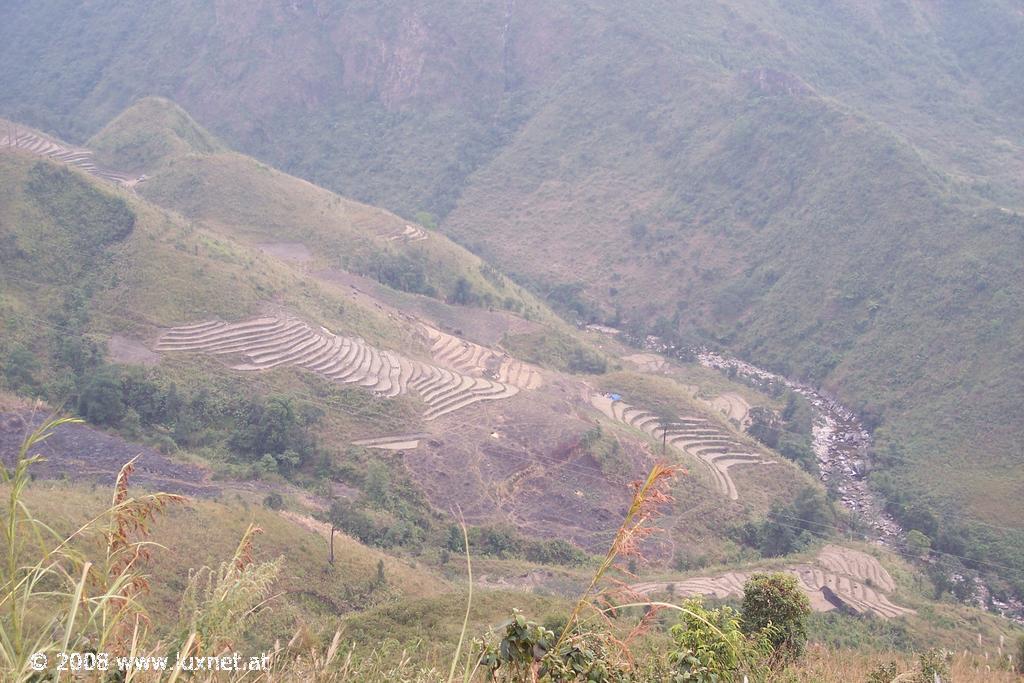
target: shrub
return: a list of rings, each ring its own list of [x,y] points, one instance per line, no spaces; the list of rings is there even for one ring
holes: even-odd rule
[[[894,662],[884,664],[880,664],[869,672],[865,683],[891,683],[899,674],[897,666]]]
[[[362,542],[368,544],[374,541],[378,533],[376,526],[368,515],[348,502],[339,500],[332,503],[326,519],[333,527],[346,533],[356,538]]]
[[[745,584],[741,611],[743,618],[743,630],[750,635],[765,633],[780,661],[791,661],[802,654],[807,638],[807,620],[811,612],[809,600],[799,587],[795,577],[781,573],[755,574]]]
[[[766,520],[760,524],[748,523],[735,531],[739,541],[748,546],[757,548],[762,555],[768,557],[777,557],[801,550],[813,543],[819,538],[822,529],[830,526],[834,520],[834,514],[829,504],[817,491],[809,486],[800,491],[795,499],[788,505],[780,501],[775,501],[770,509]]]
[[[449,302],[459,305],[468,306],[478,305],[480,302],[480,296],[474,291],[471,283],[464,277],[460,276],[456,282],[452,293],[449,298]]]
[[[3,372],[8,385],[16,391],[24,391],[33,389],[38,385],[35,375],[40,369],[39,362],[31,351],[21,346],[16,346],[8,354],[3,366]]]
[[[906,541],[909,548],[919,556],[927,556],[931,548],[931,540],[927,535],[916,529],[911,529],[907,534]]]
[[[560,539],[554,539],[546,541],[536,541],[528,543],[525,552],[525,556],[527,560],[544,564],[556,564],[572,566],[578,566],[586,560],[586,554],[567,541]]]
[[[373,257],[367,265],[365,269],[374,275],[378,281],[394,289],[436,297],[437,293],[436,288],[429,283],[425,258],[420,255],[382,253]]]
[[[605,358],[596,352],[583,347],[577,347],[571,351],[568,360],[568,367],[569,371],[574,373],[597,374],[604,374],[607,370],[607,362]]]
[[[949,664],[951,657],[950,653],[944,650],[938,649],[932,649],[919,654],[919,663],[921,678],[923,682],[930,682],[935,680],[948,681],[950,676],[950,671]]]
[[[706,609],[699,597],[685,601],[679,623],[670,628],[675,647],[669,654],[669,663],[676,675],[670,680],[677,681],[693,681],[697,683],[717,683],[721,681],[740,680],[743,672],[751,673],[760,666],[760,662],[771,646],[762,641],[748,640],[742,630],[739,614],[727,606],[716,609]]]
[[[116,425],[125,415],[126,407],[122,399],[122,393],[120,381],[116,374],[111,372],[100,372],[93,376],[88,382],[79,399],[78,406],[79,413],[90,422],[101,425]]]
[[[497,644],[485,644],[479,661],[489,672],[491,680],[513,683],[537,680],[553,683],[567,683],[575,681],[588,681],[596,683],[615,683],[633,680],[628,673],[628,664],[618,653],[611,639],[607,634],[592,630],[583,631],[577,630],[560,642],[556,640],[554,630],[526,619],[515,609]]]

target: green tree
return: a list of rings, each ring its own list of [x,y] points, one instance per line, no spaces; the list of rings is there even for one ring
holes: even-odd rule
[[[781,422],[772,409],[761,407],[755,407],[750,410],[751,425],[746,429],[749,434],[771,448],[778,448],[781,431]]]
[[[940,600],[945,593],[953,593],[955,588],[954,575],[963,575],[964,568],[958,559],[943,555],[939,555],[934,562],[928,564],[927,573],[934,587],[934,600]]]
[[[336,500],[331,505],[327,513],[320,518],[330,525],[328,563],[333,564],[335,559],[334,548],[334,539],[336,532],[341,531],[350,534],[364,543],[370,543],[376,536],[377,530],[372,520],[363,512],[347,501]]]
[[[300,464],[302,459],[299,453],[289,447],[284,452],[274,456],[280,471],[286,474],[294,471]]]
[[[769,512],[769,516],[760,529],[759,547],[761,554],[767,557],[777,557],[793,552],[797,544],[797,535],[792,524],[785,515],[787,508],[777,500]]]
[[[581,346],[578,346],[570,351],[567,362],[567,366],[570,372],[576,373],[595,374],[604,374],[607,370],[607,362],[605,358],[596,352]]]
[[[122,399],[122,388],[119,379],[115,373],[109,372],[101,372],[92,376],[79,398],[78,405],[78,412],[91,423],[102,425],[116,425],[125,415],[126,407]]]
[[[260,474],[278,474],[280,470],[277,459],[271,453],[266,453],[256,462],[255,467],[257,471],[257,476]]]
[[[671,409],[658,412],[657,417],[658,427],[662,433],[662,454],[665,455],[667,450],[667,437],[670,432],[680,426],[681,423],[679,418]]]
[[[450,551],[455,552],[464,552],[465,548],[465,544],[462,532],[458,525],[453,524],[448,527],[448,536],[445,547]]]
[[[479,304],[479,297],[474,291],[471,283],[464,277],[459,277],[456,282],[454,289],[450,298],[450,302],[459,305],[469,306]]]
[[[525,555],[527,560],[547,564],[557,564],[575,566],[582,564],[586,560],[586,555],[571,543],[561,539],[552,539],[547,541],[533,541],[527,545]]]
[[[236,426],[228,440],[229,447],[236,452],[254,459],[267,454],[273,455],[283,471],[289,472],[299,467],[314,450],[315,446],[302,417],[297,413],[290,398],[277,396],[263,402],[255,401],[248,404],[238,418]],[[317,417],[310,416],[309,421]]]
[[[802,654],[807,638],[807,620],[811,612],[809,600],[800,588],[795,577],[787,574],[779,573],[764,574],[760,573],[752,576],[745,584],[741,609],[743,631],[749,635],[764,634],[775,652],[784,661],[791,661]]]
[[[522,549],[521,539],[514,528],[509,526],[489,526],[475,529],[476,542],[475,546],[483,553],[503,558],[512,558],[520,556]]]
[[[835,515],[827,500],[817,489],[807,486],[800,490],[793,502],[792,513],[790,523],[795,523],[804,529],[814,533],[830,526],[835,520]]]
[[[23,346],[15,346],[8,354],[3,367],[4,376],[9,386],[16,391],[24,391],[37,387],[37,382],[34,374],[39,371],[40,365],[34,354]]]
[[[427,211],[421,211],[416,212],[414,215],[414,219],[422,226],[435,231],[438,227],[437,218],[434,214]]]
[[[379,508],[386,510],[391,510],[395,507],[392,497],[391,475],[386,464],[379,461],[372,461],[367,468],[364,491],[369,501]]]
[[[273,510],[281,510],[284,506],[284,500],[280,493],[273,492],[264,497],[263,502],[264,507]]]

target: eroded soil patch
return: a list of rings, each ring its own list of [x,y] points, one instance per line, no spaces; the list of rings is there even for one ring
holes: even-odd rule
[[[44,459],[31,467],[32,476],[48,479],[72,479],[76,481],[93,481],[104,486],[113,486],[117,475],[123,465],[134,457],[139,456],[130,481],[133,487],[192,496],[213,497],[220,493],[220,488],[210,483],[208,471],[196,466],[174,462],[164,455],[150,448],[129,442],[117,436],[109,435],[83,424],[67,424],[57,428],[50,437],[37,446],[31,454],[41,454]],[[41,413],[22,412],[0,414],[0,456],[7,467],[11,466],[26,435],[43,423],[45,415]]]

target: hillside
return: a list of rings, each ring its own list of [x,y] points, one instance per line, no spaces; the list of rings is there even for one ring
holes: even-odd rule
[[[89,141],[89,147],[110,164],[145,174],[146,181],[136,188],[141,195],[192,220],[198,220],[266,252],[300,264],[310,272],[328,275],[333,271],[347,271],[372,277],[394,288],[456,303],[507,309],[537,318],[546,315],[537,301],[445,237],[382,210],[354,202],[217,146],[212,137],[172,103],[150,98],[129,108]]]
[[[11,65],[0,101],[7,116],[82,141],[142,96],[161,95],[179,103],[234,146],[347,195],[411,213],[422,209],[444,214],[454,205],[469,174],[489,161],[551,103],[570,103],[576,94],[568,85],[592,83],[628,106],[638,105],[654,120],[668,112],[661,97],[637,103],[612,87],[615,76],[601,56],[625,48],[624,56],[651,59],[687,93],[703,92],[707,83],[765,67],[791,74],[825,96],[846,102],[897,131],[961,177],[996,196],[1020,196],[1020,101],[1015,79],[1019,77],[1021,17],[1013,2],[998,0],[972,4],[833,0],[814,8],[742,0],[721,6],[697,2],[612,3],[580,0],[558,7],[532,2],[504,6],[421,2],[385,8],[372,4],[229,2],[212,7],[198,1],[144,13],[130,6],[105,13],[65,0],[56,4],[17,3],[0,34],[4,63]],[[701,73],[679,68],[678,58],[695,63]],[[668,127],[676,135],[686,128],[678,119]]]
[[[1024,424],[1018,404],[1024,393],[1024,33],[1022,0],[723,0],[444,1],[186,0],[170,4],[12,0],[0,10],[0,524],[0,680],[38,681],[38,657],[65,651],[200,655],[254,648],[274,652],[279,680],[452,682],[723,680],[786,681],[1016,680],[1024,670]],[[51,415],[75,416],[33,446],[27,460],[18,445]]]
[[[475,557],[476,579],[471,602],[464,589],[465,570],[449,565],[432,566],[431,558],[402,559],[368,547],[345,535],[335,537],[335,563],[326,563],[326,527],[308,516],[261,506],[250,493],[225,490],[218,500],[187,499],[155,514],[142,534],[152,546],[140,565],[150,577],[137,597],[153,620],[145,637],[173,643],[199,614],[190,575],[205,576],[203,568],[225,568],[249,524],[260,529],[246,547],[246,560],[257,571],[274,562],[278,568],[273,594],[242,618],[234,645],[247,655],[286,645],[277,667],[285,667],[292,651],[324,653],[334,632],[341,632],[344,665],[327,668],[342,680],[389,680],[385,672],[395,666],[409,676],[419,671],[420,680],[437,680],[426,671],[445,667],[460,636],[458,625],[469,605],[468,632],[486,638],[503,628],[512,609],[553,625],[568,608],[567,600],[546,590],[527,592],[520,587],[495,586],[484,572],[494,571],[495,562]],[[882,597],[881,605],[904,612],[896,618],[854,616],[819,603],[808,624],[812,646],[804,658],[785,672],[796,680],[856,680],[881,663],[898,660],[903,668],[911,668],[906,651],[942,646],[958,652],[951,663],[957,680],[1014,680],[1012,675],[984,663],[1014,635],[1002,621],[968,608],[925,600],[906,565],[883,553],[881,562],[869,553],[827,547],[799,571],[812,572],[809,565],[818,562],[830,577],[871,573],[864,589],[868,597],[895,589],[899,600],[916,608],[896,607]],[[107,505],[107,494],[72,484],[34,482],[20,498],[31,511],[41,512],[58,534],[70,533]],[[634,586],[638,595],[670,599],[707,579],[674,576]],[[663,616],[631,645],[640,664],[670,643],[661,630],[672,622]],[[75,551],[90,556],[103,549],[103,537],[95,532],[78,535]],[[587,574],[584,568],[563,577],[561,591],[578,591]],[[714,592],[728,597],[743,568],[726,573]],[[627,612],[612,618],[613,628],[629,627],[634,617]],[[534,565],[529,573],[550,578],[556,572]],[[359,670],[376,672],[352,679],[351,664]],[[221,628],[199,618],[202,629]],[[228,601],[247,599],[235,593],[227,593]],[[403,657],[391,659],[401,649]]]
[[[502,306],[510,294],[455,251],[426,254],[439,239],[404,244],[436,216],[442,230],[571,315],[713,345],[828,388],[883,427],[878,433],[878,487],[900,494],[896,509],[928,508],[958,537],[963,520],[1020,528],[1019,429],[1012,397],[1021,393],[1020,212],[1024,204],[1021,75],[1024,17],[1009,0],[963,3],[829,1],[809,8],[779,2],[685,3],[512,3],[504,7],[422,2],[386,8],[364,3],[197,3],[144,13],[129,6],[103,13],[70,1],[15,4],[0,31],[0,57],[7,66],[0,112],[99,148],[132,171],[175,157],[141,192],[189,216],[221,221],[248,239],[300,259],[314,251],[316,268],[344,266],[444,298],[457,295],[451,273],[461,270],[475,292]],[[101,132],[107,121],[142,96],[169,96],[230,145],[343,194],[390,208],[406,216],[382,262],[371,263],[362,253],[322,249],[323,231],[340,229],[328,207],[334,196],[309,190],[302,202],[322,207],[297,241],[270,237],[294,205],[241,201],[233,189],[245,178],[261,198],[280,178],[244,172],[255,163],[227,152],[180,111],[150,99]],[[158,121],[166,131],[143,145],[131,127]],[[395,273],[443,262],[444,270],[403,282]]]
[[[213,140],[168,103],[148,100],[120,117],[93,141],[97,160],[142,174],[134,185],[109,184],[43,160],[30,147],[7,148],[0,159],[8,179],[3,206],[12,269],[5,271],[4,289],[10,330],[3,349],[8,387],[75,407],[94,422],[130,436],[145,435],[163,450],[179,450],[212,466],[219,476],[283,478],[350,499],[372,482],[365,468],[398,468],[376,506],[379,530],[397,518],[422,528],[398,543],[422,543],[457,506],[474,525],[510,525],[530,539],[571,540],[584,550],[596,551],[625,503],[627,483],[652,462],[656,424],[639,430],[613,413],[605,424],[596,387],[624,392],[630,374],[606,381],[589,377],[624,363],[597,350],[603,342],[584,338],[496,271],[435,233],[416,240],[393,239],[406,223],[389,213],[343,199],[211,143],[207,152],[188,146],[187,140]],[[739,500],[714,514],[673,526],[674,540],[652,553],[661,562],[672,562],[674,543],[703,537],[702,563],[743,556],[730,537],[732,527],[762,517],[774,502],[817,487],[814,480],[752,439],[682,387],[668,402],[653,403],[645,391],[627,392],[631,406],[674,410],[689,417],[691,428],[673,435],[673,458],[695,470],[681,481],[687,506]],[[433,296],[394,289],[345,269],[385,254],[417,250],[427,276],[465,282],[478,299],[458,305]],[[141,148],[180,150],[147,156],[147,164],[133,164],[116,140],[142,140]],[[529,317],[481,307],[501,295]],[[285,430],[266,449],[271,427]],[[754,474],[747,461],[773,464]],[[104,405],[112,390],[121,394],[113,407]],[[731,385],[717,381],[715,391],[728,393]],[[153,107],[166,116],[138,114]]]
[[[479,189],[470,189],[446,222],[447,230],[579,314],[692,342],[709,342],[788,374],[820,383],[886,423],[878,441],[912,466],[883,461],[919,491],[941,491],[932,504],[999,524],[1021,523],[1005,504],[1019,488],[1018,430],[996,416],[1010,413],[1024,377],[1016,371],[1022,351],[1021,278],[1022,218],[961,196],[910,148],[869,122],[809,95],[752,95],[739,105],[736,117],[697,127],[685,146],[663,157],[634,153],[624,160],[596,139],[577,140],[579,147],[605,149],[610,156],[532,177],[520,169],[542,169],[549,145],[566,136],[557,127],[528,129],[529,142],[506,152],[476,177]],[[596,117],[613,112],[594,95],[572,113]],[[675,195],[650,196],[658,177],[675,177]],[[611,207],[597,198],[626,190],[632,200]],[[565,256],[538,262],[527,256],[540,249]],[[605,130],[600,117],[580,131]],[[750,88],[741,82],[729,88],[739,97]],[[566,174],[586,177],[578,186],[567,184]],[[701,111],[693,119],[710,121],[712,112]],[[621,87],[641,87],[633,77]]]

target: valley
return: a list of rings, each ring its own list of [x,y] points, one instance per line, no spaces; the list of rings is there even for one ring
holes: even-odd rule
[[[315,0],[109,5],[59,0],[0,9],[0,412],[0,680],[66,680],[47,667],[60,650],[128,655],[266,652],[275,680],[543,683],[673,681],[1019,681],[1024,672],[1024,423],[1015,418],[1024,388],[1024,88],[1024,15],[1013,1],[827,0],[821,3],[598,0],[374,3]]]
[[[899,545],[903,542],[904,531],[884,509],[884,503],[876,492],[871,491],[866,480],[867,471],[870,466],[871,437],[854,413],[833,398],[806,384],[787,379],[742,361],[704,350],[696,353],[700,362],[707,367],[733,372],[738,376],[766,385],[781,383],[809,400],[816,412],[813,430],[813,447],[820,471],[821,482],[827,487],[836,491],[838,499],[852,514],[870,527],[876,539],[884,543]]]

